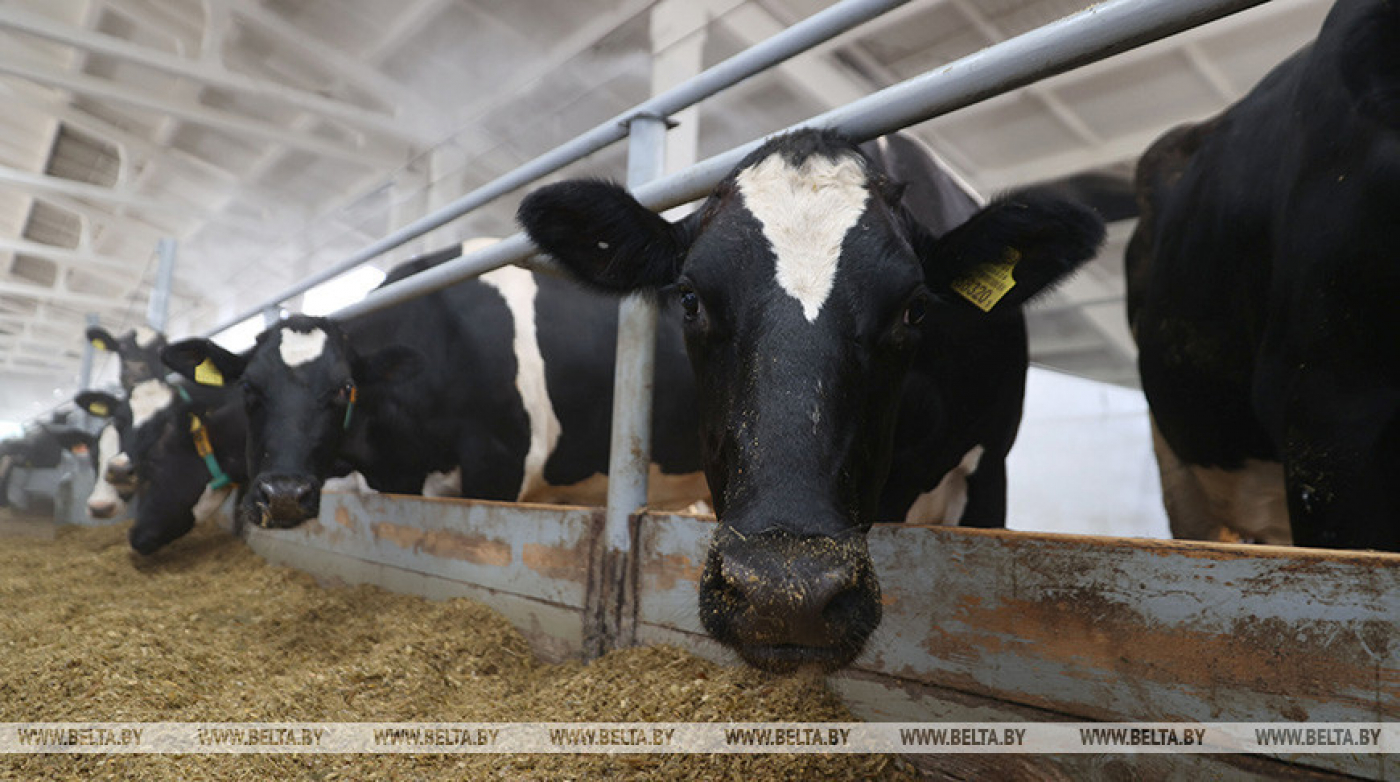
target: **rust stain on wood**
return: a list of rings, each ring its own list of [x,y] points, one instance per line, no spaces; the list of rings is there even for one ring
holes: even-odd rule
[[[698,584],[702,573],[702,567],[682,554],[669,554],[663,556],[648,558],[642,564],[642,578],[649,583],[646,590],[668,591],[674,589],[680,581]]]
[[[1400,553],[1390,552],[1322,549],[1254,544],[1237,544],[1197,541],[1152,539],[1005,530],[892,523],[874,524],[874,529],[883,532],[887,530],[906,536],[925,534],[946,539],[951,543],[966,544],[969,540],[986,539],[1013,549],[1073,548],[1087,552],[1097,551],[1107,554],[1115,551],[1136,552],[1165,556],[1227,561],[1243,558],[1277,560],[1285,560],[1288,567],[1307,567],[1325,564],[1339,564],[1370,567],[1400,567]]]
[[[350,530],[354,529],[352,520],[348,509],[342,506],[336,508],[335,513],[335,519],[338,524],[343,527]]]
[[[522,548],[522,564],[545,578],[553,580],[565,580],[585,583],[588,577],[589,554],[588,541],[584,540],[574,547],[567,548],[542,544],[524,544]]]
[[[975,665],[989,656],[1018,657],[1033,665],[1036,658],[1078,673],[1075,677],[1090,682],[1149,680],[1172,686],[1227,691],[1235,689],[1343,703],[1350,700],[1342,693],[1347,690],[1360,694],[1349,701],[1363,708],[1400,697],[1400,688],[1380,674],[1376,659],[1393,659],[1394,625],[1382,621],[1293,623],[1276,617],[1236,619],[1216,629],[1153,621],[1132,607],[1086,587],[1067,589],[1045,600],[1006,599],[988,607],[975,600],[960,600],[957,611],[961,632],[933,625],[922,646],[935,657]]]
[[[429,531],[386,522],[377,522],[370,527],[374,538],[392,543],[402,548],[443,558],[462,560],[486,566],[507,566],[511,561],[511,549],[508,544],[482,536],[445,531]]]

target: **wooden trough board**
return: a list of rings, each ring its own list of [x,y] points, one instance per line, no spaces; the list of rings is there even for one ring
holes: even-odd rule
[[[1379,722],[1400,720],[1400,555],[888,525],[874,527],[869,544],[884,595],[884,620],[855,667],[831,680],[857,717],[878,721],[1025,721]],[[510,618],[545,658],[559,659],[597,648],[597,596],[615,592],[603,584],[602,510],[328,492],[319,520],[290,531],[247,530],[248,543],[267,559],[339,581],[372,584],[435,598],[470,595]],[[1152,778],[1200,773],[1262,779],[1331,777],[1336,773],[1374,779],[1400,779],[1400,757],[1371,754],[1286,756],[1122,755],[921,755],[921,765],[960,776],[994,773],[1000,778]],[[643,515],[634,519],[634,550],[622,609],[638,643],[672,643],[714,660],[737,661],[705,636],[696,615],[696,591],[713,520],[680,515]]]

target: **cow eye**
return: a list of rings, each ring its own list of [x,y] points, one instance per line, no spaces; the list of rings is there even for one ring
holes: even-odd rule
[[[924,320],[926,316],[929,304],[927,296],[919,295],[909,301],[905,309],[903,317],[903,321],[906,326],[915,327],[921,324]]]
[[[693,288],[688,285],[683,284],[679,289],[679,300],[685,316],[686,320],[691,321],[698,317],[700,309],[700,300],[699,296]]]
[[[261,404],[262,400],[262,396],[261,392],[258,388],[247,381],[243,381],[240,385],[244,398],[245,406],[249,408],[253,408]]]
[[[349,401],[354,392],[355,388],[354,382],[347,381],[336,391],[336,398],[338,402],[345,403]]]

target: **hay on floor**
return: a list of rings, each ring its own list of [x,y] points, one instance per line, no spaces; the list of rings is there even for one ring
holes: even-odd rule
[[[773,677],[744,668],[719,666],[668,646],[617,651],[591,663],[543,664],[535,659],[523,637],[496,613],[468,599],[435,602],[369,587],[325,588],[303,573],[270,566],[221,529],[204,525],[152,558],[139,559],[127,549],[124,525],[99,528],[63,528],[54,540],[9,537],[0,541],[0,721],[620,721],[849,721],[853,719],[819,678]],[[896,757],[855,755],[607,756],[371,756],[101,756],[23,755],[0,758],[0,777],[59,779],[561,779],[588,780],[699,779],[908,779],[916,774]]]

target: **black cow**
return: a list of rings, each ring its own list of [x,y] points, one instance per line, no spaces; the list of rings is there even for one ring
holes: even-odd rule
[[[203,339],[178,342],[165,350],[166,363],[188,377],[197,377],[197,367],[215,367],[226,382],[240,382],[247,401],[249,473],[256,477],[238,511],[243,520],[270,527],[293,527],[319,512],[320,486],[329,476],[355,469],[378,491],[424,493],[431,484],[451,484],[443,493],[493,500],[597,503],[606,495],[602,477],[607,469],[617,315],[614,300],[585,294],[567,281],[508,267],[408,303],[342,322],[296,315],[264,332],[248,356],[236,356]],[[694,387],[674,325],[660,338],[655,382],[668,401],[656,409],[651,502],[681,506],[706,497],[695,435]],[[449,250],[407,263],[410,273],[458,254]]]
[[[136,327],[120,337],[115,337],[101,326],[91,326],[86,331],[87,338],[97,348],[118,354],[120,362],[120,384],[129,393],[140,381],[161,378],[166,373],[160,359],[160,352],[167,344],[163,334],[145,327]]]
[[[162,380],[147,380],[136,384],[128,404],[99,393],[87,392],[77,398],[78,405],[95,415],[112,417],[121,438],[121,452],[129,460],[113,475],[111,461],[104,472],[115,493],[124,494],[123,500],[139,493],[136,516],[127,538],[136,552],[149,555],[190,531],[196,521],[215,511],[234,486],[246,484],[246,426],[241,395],[236,388],[213,388],[191,383],[169,384]],[[89,501],[89,512],[95,515],[107,509],[93,506],[99,499],[100,484]],[[209,447],[210,459],[203,455],[195,421]]]
[[[1214,538],[1224,526],[1253,540],[1314,546],[1400,550],[1400,501],[1393,484],[1400,475],[1400,351],[1396,351],[1396,299],[1400,297],[1400,222],[1400,5],[1390,0],[1353,0],[1335,5],[1315,42],[1276,67],[1242,100],[1211,120],[1174,129],[1157,141],[1139,161],[1137,184],[1141,218],[1126,254],[1129,317],[1140,351],[1140,372],[1153,419],[1165,501],[1175,535]]]
[[[10,484],[15,469],[53,469],[59,467],[65,450],[76,450],[91,458],[96,439],[89,431],[70,425],[59,416],[33,427],[21,436],[0,442],[0,507],[8,507]]]
[[[534,241],[582,279],[609,292],[656,291],[680,304],[687,347],[697,377],[705,467],[720,520],[700,583],[700,614],[708,633],[758,667],[783,671],[807,662],[837,668],[852,661],[880,620],[880,598],[863,536],[874,521],[960,519],[970,525],[1001,525],[1004,520],[1004,458],[1018,424],[1027,360],[1022,303],[1093,255],[1103,236],[1102,223],[1087,210],[1031,190],[1002,197],[953,230],[936,209],[925,222],[901,204],[902,187],[853,144],[832,132],[802,131],[772,139],[742,161],[695,213],[673,224],[645,209],[619,186],[599,181],[570,181],[542,188],[525,199],[518,216]],[[916,166],[913,176],[947,178],[933,167]]]

